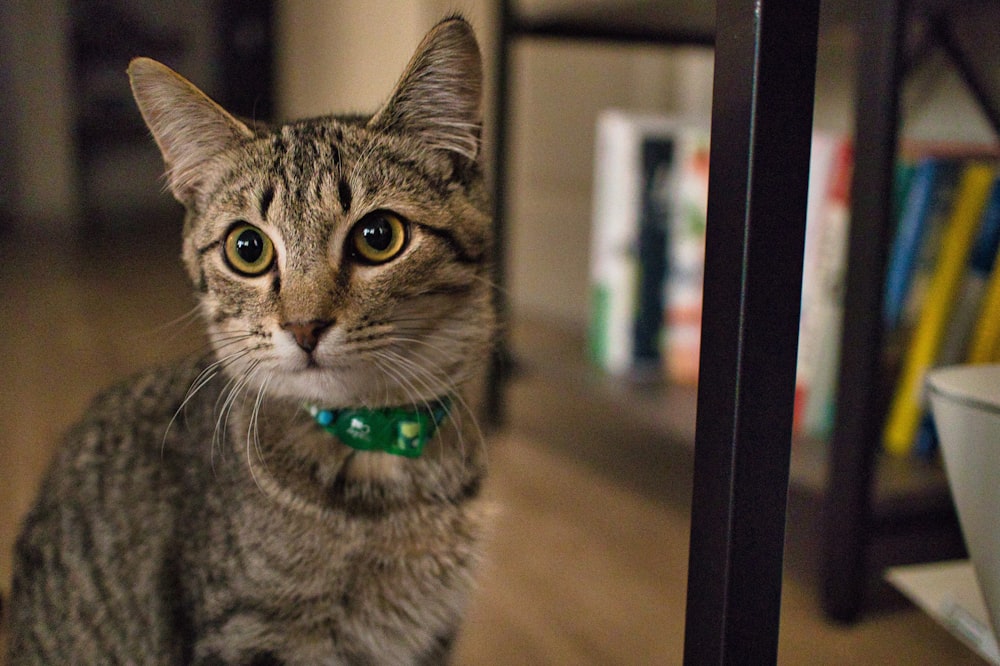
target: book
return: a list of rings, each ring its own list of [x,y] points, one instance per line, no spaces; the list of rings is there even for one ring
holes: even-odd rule
[[[953,307],[953,311],[945,331],[938,361],[938,365],[952,365],[971,360],[971,343],[985,293],[1000,246],[1000,178],[994,182],[982,216],[978,231],[969,254],[967,265]]]
[[[916,264],[909,291],[906,296],[902,318],[899,329],[890,334],[897,340],[907,340],[911,334],[918,319],[934,274],[942,245],[942,239],[949,222],[955,203],[961,174],[969,160],[952,159],[944,163],[948,176],[942,189],[934,202],[921,247],[916,258]]]
[[[994,264],[991,278],[986,288],[980,309],[976,327],[973,333],[968,356],[968,363],[1000,363],[1000,260],[996,260]]]
[[[905,156],[900,156],[895,166],[893,182],[892,207],[892,219],[898,223],[901,218],[901,212],[905,202],[909,194],[917,166],[914,160]]]
[[[806,228],[804,247],[801,308],[793,420],[793,431],[799,433],[804,431],[804,414],[815,375],[816,359],[822,352],[822,347],[825,343],[824,337],[817,328],[817,306],[819,295],[819,269],[823,266],[822,255],[826,250],[821,240],[823,215],[830,193],[840,140],[833,135],[817,132],[812,137],[810,160],[810,171],[807,197]]]
[[[663,317],[663,334],[662,345],[665,376],[674,383],[685,385],[697,384],[699,370],[708,192],[710,143],[708,132],[692,127],[678,137],[677,169],[671,196],[672,211],[669,219],[668,266]]]
[[[648,136],[641,141],[640,156],[640,213],[637,253],[638,268],[636,313],[633,325],[634,338],[632,360],[634,369],[648,369],[655,372],[660,356],[660,337],[663,306],[663,285],[667,278],[667,258],[666,254],[672,190],[671,181],[676,167],[678,144],[676,137],[664,137]]]
[[[685,124],[673,118],[608,109],[598,117],[596,132],[591,257],[591,316],[588,337],[591,358],[602,368],[613,374],[658,372],[660,364],[661,333],[667,265],[667,246],[679,140],[688,130]]]
[[[911,298],[911,294],[921,290],[911,287],[921,264],[926,265],[933,263],[934,232],[937,227],[936,220],[942,219],[950,203],[957,172],[957,161],[926,155],[915,166],[906,195],[901,204],[897,227],[890,250],[886,273],[883,307],[884,325],[887,331],[893,331],[903,325],[907,302],[919,300],[919,296]]]
[[[884,448],[891,454],[897,456],[908,456],[913,450],[924,409],[923,388],[925,373],[934,366],[938,358],[945,329],[951,314],[972,245],[976,235],[995,175],[995,168],[989,163],[973,162],[963,167],[952,208],[942,233],[940,248],[912,338],[905,353],[902,371],[890,407],[883,435]]]
[[[989,362],[988,356],[978,361],[974,360],[971,342],[991,274],[996,263],[997,254],[1000,249],[1000,179],[995,179],[975,239],[970,251],[965,275],[962,279],[950,319],[947,324],[936,365],[942,366],[962,363]],[[926,410],[921,420],[914,448],[915,457],[930,461],[936,455],[939,444],[933,417],[930,411]]]
[[[827,195],[816,220],[816,255],[814,259],[815,282],[809,295],[810,302],[805,304],[800,327],[801,333],[800,346],[804,346],[803,353],[808,354],[807,371],[810,375],[807,395],[802,408],[801,426],[804,433],[817,438],[828,437],[832,429],[840,358],[841,334],[844,305],[844,292],[850,208],[850,189],[854,152],[852,143],[844,138],[838,141],[834,149]]]

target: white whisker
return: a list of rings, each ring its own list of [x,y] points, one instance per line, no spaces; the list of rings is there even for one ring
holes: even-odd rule
[[[267,386],[271,378],[269,373],[260,384],[250,416],[247,434],[247,449],[246,453],[248,466],[251,476],[257,488],[264,492],[254,470],[253,457],[252,453],[255,453],[262,466],[266,466],[261,446],[259,428],[259,420],[260,412]]]
[[[407,394],[411,403],[415,405],[420,404],[429,412],[433,411],[428,398],[418,398],[418,392],[413,382],[420,380],[425,386],[425,393],[431,392],[425,381],[420,379],[415,371],[401,366],[400,360],[406,360],[390,352],[378,352],[375,356],[375,362],[380,371],[386,375],[395,378],[396,382]],[[459,446],[464,455],[464,443],[461,436],[461,431],[459,431]],[[443,457],[445,452],[441,449],[438,455]]]
[[[216,377],[219,371],[249,352],[245,350],[241,350],[224,357],[209,364],[198,374],[187,391],[184,398],[167,424],[161,444],[161,456],[170,431],[179,415],[197,394]]]
[[[157,334],[165,332],[171,329],[175,329],[169,336],[165,338],[165,342],[171,342],[177,338],[186,329],[193,324],[199,321],[200,306],[195,306],[185,313],[171,320],[158,325],[152,328],[151,332]]]
[[[412,389],[417,381],[424,389],[423,393],[433,395],[449,394],[459,409],[453,415],[462,453],[465,454],[465,442],[461,426],[462,412],[467,414],[481,444],[485,443],[485,437],[475,414],[459,390],[456,378],[450,377],[442,371],[437,372],[431,371],[428,359],[419,354],[414,354],[411,349],[408,356],[389,350],[382,350],[377,353],[379,370],[392,375]],[[390,372],[385,363],[391,363],[393,368]],[[420,401],[427,405],[427,398]],[[404,371],[410,380],[403,376]]]
[[[229,419],[233,406],[240,395],[249,384],[261,361],[253,360],[240,376],[231,378],[219,396],[220,401],[225,396],[217,417],[215,433],[213,437],[213,446],[218,443],[220,450],[224,451],[225,434],[229,427]]]

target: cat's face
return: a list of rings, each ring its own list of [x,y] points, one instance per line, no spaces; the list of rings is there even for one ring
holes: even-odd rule
[[[493,320],[488,268],[491,228],[479,165],[480,69],[478,49],[466,23],[454,20],[440,24],[426,37],[387,104],[372,119],[316,119],[270,128],[248,126],[228,114],[180,77],[152,60],[134,60],[130,72],[137,101],[165,157],[171,190],[186,207],[184,259],[198,292],[218,359],[231,376],[265,392],[333,407],[418,404],[452,393],[483,365],[492,337]]]

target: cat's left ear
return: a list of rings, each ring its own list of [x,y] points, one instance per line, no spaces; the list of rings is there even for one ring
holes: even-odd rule
[[[162,153],[167,169],[167,182],[174,196],[185,205],[192,204],[198,190],[210,172],[208,166],[212,159],[238,142],[253,137],[253,132],[183,77],[161,63],[148,58],[135,58],[129,64],[128,72],[134,97],[145,121]]]
[[[452,18],[441,22],[425,36],[400,79],[390,99],[369,123],[369,128],[417,135],[428,147],[459,154],[474,162],[479,155],[482,118],[482,65],[480,53],[472,28],[463,18]]]

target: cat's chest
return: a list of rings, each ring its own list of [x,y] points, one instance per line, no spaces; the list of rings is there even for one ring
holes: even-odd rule
[[[324,663],[317,655],[353,655],[381,663],[401,661],[428,648],[458,619],[471,583],[471,569],[476,557],[471,517],[453,507],[438,511],[399,511],[395,515],[359,518],[343,515],[313,516],[271,504],[268,510],[249,506],[236,507],[212,523],[211,554],[202,557],[203,607],[199,623],[203,628],[199,651],[237,661],[265,648],[289,663]]]

